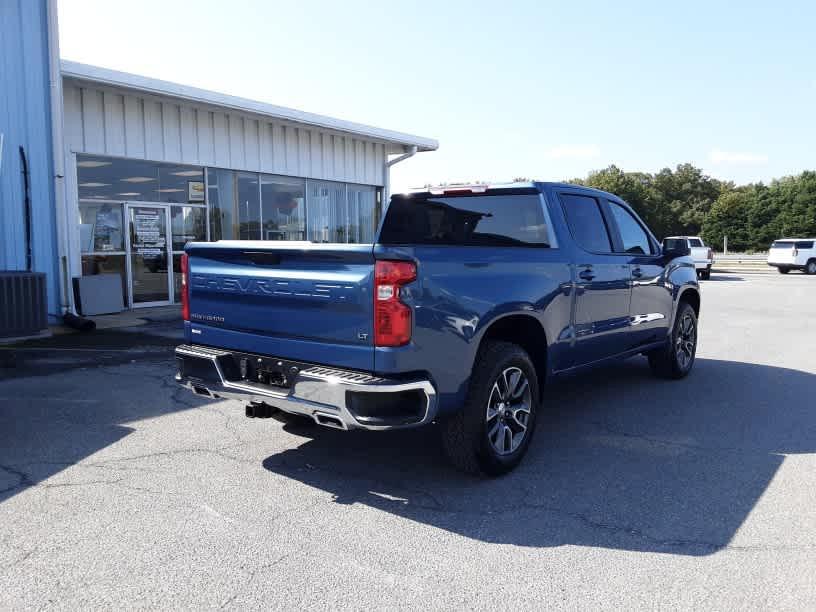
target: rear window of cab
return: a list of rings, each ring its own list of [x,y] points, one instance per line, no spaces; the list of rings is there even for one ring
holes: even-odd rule
[[[495,246],[552,247],[552,239],[541,197],[536,194],[520,195],[490,195],[447,197],[409,198],[395,195],[388,208],[379,238],[381,244],[402,245]]]

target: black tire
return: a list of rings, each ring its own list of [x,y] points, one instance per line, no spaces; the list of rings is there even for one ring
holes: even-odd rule
[[[453,465],[464,472],[475,474],[484,473],[495,477],[508,472],[519,464],[528,448],[534,432],[538,405],[540,399],[538,382],[534,365],[525,351],[515,344],[498,341],[489,341],[479,352],[472,373],[465,403],[460,411],[440,423],[444,448]],[[515,389],[510,389],[513,385],[524,386],[521,376],[527,381],[526,391],[517,400],[513,399]],[[523,419],[524,429],[520,429],[523,412],[521,408],[527,400],[529,411]],[[493,437],[489,437],[488,422],[491,430],[500,429]],[[496,445],[505,446],[506,453],[497,450]],[[506,448],[508,428],[510,445]],[[503,409],[505,396],[510,398]],[[514,378],[517,371],[522,374],[518,378]],[[507,387],[507,391],[503,393],[500,387]],[[509,381],[504,375],[509,372]],[[516,443],[516,437],[522,434]]]
[[[790,270],[791,269],[787,268],[780,267],[779,266],[778,271],[780,274],[788,274]]]
[[[702,280],[709,280],[711,272],[710,268],[707,269],[702,271],[701,270],[700,276]]]
[[[672,379],[681,379],[687,376],[691,370],[695,361],[697,344],[697,318],[694,310],[689,303],[680,301],[671,334],[664,347],[651,352],[647,355],[653,374],[661,378]],[[687,335],[690,330],[691,336]],[[687,328],[690,323],[691,327]]]
[[[805,273],[809,275],[816,275],[816,259],[812,259],[807,262],[805,269]]]

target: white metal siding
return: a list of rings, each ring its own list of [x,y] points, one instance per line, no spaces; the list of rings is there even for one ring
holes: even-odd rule
[[[67,79],[64,83],[65,125],[66,146],[69,152],[116,156],[195,165],[208,165],[233,169],[264,172],[383,186],[385,171],[385,144],[315,127],[269,120],[265,118],[213,107],[191,105],[169,98],[142,95]]]

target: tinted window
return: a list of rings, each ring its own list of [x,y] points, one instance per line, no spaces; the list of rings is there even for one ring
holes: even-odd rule
[[[799,241],[797,242],[796,243],[796,248],[799,249],[812,249],[813,247],[813,241]]]
[[[770,248],[777,249],[789,249],[793,248],[795,243],[791,241],[775,241]]]
[[[693,248],[698,247],[702,247],[704,246],[702,240],[695,238],[691,238],[693,239],[689,239],[689,246]]]
[[[383,244],[426,244],[484,246],[550,246],[549,232],[544,216],[541,198],[537,195],[509,195],[416,199],[396,195],[388,208],[379,241]]]
[[[585,250],[595,252],[612,252],[611,243],[607,229],[596,198],[586,196],[570,194],[560,194],[569,226],[572,234],[577,243]]]
[[[651,246],[647,235],[643,228],[629,211],[616,203],[610,202],[609,204],[623,243],[623,251],[627,253],[636,254],[651,254]]]
[[[202,167],[169,165],[137,160],[77,155],[78,191],[80,199],[101,199],[125,201],[162,202],[204,205],[204,175]]]

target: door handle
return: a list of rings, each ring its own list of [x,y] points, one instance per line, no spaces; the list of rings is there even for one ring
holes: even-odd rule
[[[637,267],[632,270],[632,276],[635,278],[640,278],[644,275],[643,274],[642,270],[638,267]]]
[[[594,279],[595,278],[595,274],[593,273],[591,269],[584,269],[579,273],[579,277],[584,280],[590,281]]]

